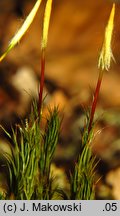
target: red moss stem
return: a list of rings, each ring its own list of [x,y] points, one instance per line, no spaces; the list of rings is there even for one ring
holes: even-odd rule
[[[90,120],[88,128],[88,133],[89,133],[92,127],[92,125],[93,121],[96,108],[96,107],[98,100],[100,90],[103,74],[103,70],[101,70],[99,74],[98,80],[97,83],[94,95],[94,97],[91,110],[90,116]]]
[[[39,97],[38,108],[38,112],[41,113],[42,103],[43,90],[44,86],[45,71],[45,51],[43,48],[41,55],[41,67],[40,82]]]

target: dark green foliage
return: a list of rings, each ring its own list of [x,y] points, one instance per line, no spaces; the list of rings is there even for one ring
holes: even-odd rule
[[[12,155],[6,155],[6,157],[8,161],[10,177],[10,193],[14,193],[15,199],[26,199],[28,200],[34,198],[34,193],[36,185],[36,181],[38,173],[38,164],[39,158],[40,144],[41,138],[40,125],[39,118],[36,118],[35,113],[36,115],[36,110],[33,111],[35,112],[31,112],[31,113],[28,120],[27,118],[26,121],[21,123],[21,125],[16,125],[16,130],[12,130],[12,133],[11,140],[14,147],[11,147]]]
[[[45,156],[44,172],[45,170],[48,174],[50,167],[51,161],[53,157],[54,152],[56,147],[56,145],[58,141],[59,132],[60,128],[60,121],[58,116],[58,112],[57,108],[55,108],[53,114],[51,111],[50,114],[50,118],[47,119],[47,121],[44,137],[43,136],[44,141],[43,150],[46,157]]]
[[[91,143],[93,136],[93,134],[92,129],[88,134],[88,128],[86,125],[82,138],[82,150],[80,155],[79,155],[77,160],[75,166],[73,174],[71,174],[71,178],[70,187],[71,185],[70,194],[70,199],[85,200],[90,200],[95,198],[95,168],[97,164],[95,160],[96,158],[97,157],[93,156],[91,148]]]
[[[55,180],[51,174],[51,164],[58,140],[60,128],[60,120],[58,114],[58,110],[55,106],[54,110],[49,110],[49,113],[44,131],[41,130],[41,120],[42,116],[38,114],[38,110],[37,103],[33,101],[32,109],[28,119],[27,119],[19,125],[17,125],[15,130],[12,130],[12,135],[9,134],[4,130],[11,140],[12,145],[11,150],[11,154],[4,154],[3,156],[6,160],[7,165],[9,174],[9,190],[6,197],[8,200],[11,196],[15,199],[26,200],[34,199],[33,200],[39,199],[40,200],[62,199],[83,200],[89,200],[95,198],[94,192],[95,188],[95,176],[96,158],[92,155],[91,145],[93,138],[93,127],[89,133],[88,130],[88,126],[89,118],[87,118],[87,123],[84,129],[82,137],[81,153],[80,153],[76,162],[74,170],[71,175],[70,184],[70,192],[66,193],[62,188],[59,188],[59,185],[54,184]]]
[[[9,134],[4,130],[11,140],[12,145],[11,150],[11,154],[4,154],[3,156],[6,160],[7,165],[9,174],[9,189],[6,199],[9,199],[11,196],[15,199],[26,200],[35,199],[44,200],[59,199],[86,200],[95,199],[94,191],[95,189],[95,174],[96,160],[95,156],[93,156],[91,148],[91,144],[93,137],[93,127],[89,133],[88,130],[88,124],[86,124],[82,137],[81,153],[79,155],[75,165],[74,171],[71,175],[70,184],[70,193],[68,194],[60,188],[55,183],[54,185],[55,177],[56,176],[52,177],[50,172],[51,164],[58,140],[60,128],[60,120],[58,114],[58,109],[55,107],[53,111],[49,110],[49,114],[46,122],[46,126],[44,131],[42,131],[40,126],[41,122],[41,115],[38,114],[38,110],[37,103],[33,101],[32,109],[29,118],[24,121],[26,122],[21,122],[21,125],[17,125],[15,130],[12,130],[12,135]]]
[[[39,163],[39,168],[40,172],[39,181],[40,186],[39,186],[37,191],[39,199],[51,199],[54,193],[53,194],[52,185],[53,179],[50,178],[50,168],[53,156],[58,140],[59,133],[60,127],[60,120],[58,116],[58,109],[56,108],[55,107],[53,111],[49,111],[49,117],[47,120],[44,136],[43,134],[43,141],[41,147],[41,155]]]
[[[55,191],[52,188],[53,181],[50,176],[50,167],[54,152],[57,144],[60,127],[60,120],[58,116],[58,109],[54,107],[54,110],[49,112],[49,117],[46,125],[45,132],[41,132],[40,126],[40,122],[41,116],[38,115],[36,103],[33,103],[32,109],[31,113],[29,117],[26,121],[21,123],[21,125],[16,125],[16,130],[12,130],[12,135],[6,133],[11,139],[12,144],[15,146],[11,148],[12,155],[6,154],[5,153],[5,157],[7,161],[9,172],[9,195],[14,193],[14,198],[22,200],[28,199],[26,200],[35,199],[51,199]]]

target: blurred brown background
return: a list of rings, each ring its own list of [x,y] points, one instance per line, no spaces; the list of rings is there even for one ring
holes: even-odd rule
[[[45,95],[47,94],[45,105],[59,105],[61,114],[64,118],[63,119],[61,133],[59,143],[54,160],[58,166],[63,167],[69,173],[68,169],[72,166],[78,151],[80,143],[80,131],[84,125],[84,109],[90,108],[94,90],[98,74],[97,63],[104,36],[104,31],[112,6],[112,0],[83,1],[75,0],[53,0],[53,7],[50,25],[49,36],[46,58],[45,85]],[[98,191],[96,197],[102,199],[107,198],[120,199],[120,76],[119,72],[120,68],[120,5],[118,0],[116,4],[115,24],[112,45],[113,53],[117,63],[111,63],[111,70],[105,73],[100,93],[96,116],[99,120],[96,126],[95,136],[93,146],[93,151],[101,160],[98,169],[98,175],[102,176],[102,179],[98,185]],[[27,33],[19,44],[10,52],[5,60],[0,63],[0,123],[9,130],[11,125],[20,121],[20,117],[24,119],[28,114],[30,110],[31,97],[37,97],[37,93],[40,73],[40,59],[41,53],[40,49],[41,41],[41,32],[45,2],[44,0],[35,19]],[[0,0],[0,53],[2,54],[6,48],[10,40],[17,31],[32,8],[34,4],[35,0]],[[6,140],[2,131],[0,131],[1,137],[0,142],[1,147]]]

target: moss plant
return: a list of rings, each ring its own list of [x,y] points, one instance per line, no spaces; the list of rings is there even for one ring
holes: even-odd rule
[[[100,90],[100,88],[103,76],[103,71],[104,69],[108,70],[110,66],[110,62],[113,57],[111,49],[111,42],[113,30],[114,23],[115,5],[114,3],[111,12],[105,32],[105,37],[101,53],[100,54],[98,66],[100,69],[99,75],[95,91],[91,109],[90,116],[88,116],[87,121],[82,138],[82,153],[78,157],[73,174],[72,176],[71,174],[71,199],[83,199],[87,200],[96,198],[95,197],[95,168],[97,164],[95,158],[96,158],[92,153],[91,146],[94,133],[93,131],[94,127],[94,116],[96,109],[96,107]]]
[[[54,109],[49,111],[49,115],[47,119],[45,130],[42,130],[40,125],[42,116],[42,98],[44,85],[45,67],[45,52],[47,45],[48,32],[51,12],[52,4],[52,0],[47,0],[44,16],[41,49],[41,73],[39,95],[39,102],[33,101],[31,112],[27,119],[20,124],[16,125],[16,129],[12,129],[12,135],[3,129],[11,141],[11,154],[4,153],[3,156],[5,158],[9,175],[8,181],[9,189],[5,198],[6,199],[11,199],[30,200],[32,199],[49,200],[54,198],[56,193],[56,198],[61,196],[62,199],[73,199],[86,200],[95,199],[95,186],[96,182],[95,178],[96,158],[92,153],[92,144],[94,133],[94,116],[97,103],[104,70],[108,70],[110,66],[110,62],[113,57],[111,49],[111,42],[114,23],[115,5],[114,3],[105,32],[105,37],[102,49],[100,54],[98,66],[99,66],[100,70],[92,104],[91,111],[86,119],[86,123],[82,137],[82,150],[77,159],[75,165],[74,170],[71,174],[70,183],[70,191],[67,195],[63,190],[56,186],[54,186],[54,179],[51,175],[50,170],[52,161],[58,140],[60,129],[60,121],[58,108],[54,107]],[[26,32],[33,20],[41,4],[41,0],[37,0],[32,10],[18,32],[13,38],[7,49],[0,58],[1,62],[11,49],[16,45]],[[4,197],[0,194],[0,200]]]
[[[50,167],[54,151],[57,143],[59,132],[60,127],[60,123],[58,115],[58,109],[56,108],[52,111],[50,111],[50,116],[49,116],[44,134],[43,135],[40,129],[41,112],[42,104],[42,98],[44,82],[45,58],[45,50],[47,45],[47,41],[49,24],[50,16],[51,12],[52,0],[48,0],[46,4],[43,26],[43,31],[41,48],[42,52],[41,57],[41,74],[40,85],[39,100],[39,104],[37,107],[37,102],[33,103],[33,109],[28,119],[23,123],[17,126],[12,135],[9,134],[4,130],[11,140],[14,147],[13,149],[11,146],[12,156],[7,154],[5,156],[7,160],[9,171],[9,187],[10,189],[9,194],[14,194],[14,199],[51,199],[53,194],[52,187],[52,181],[50,175]],[[0,57],[1,62],[3,59],[14,46],[15,46],[25,33],[33,20],[40,5],[41,1],[37,1],[35,5],[25,21],[23,25],[18,32],[13,38],[5,53]]]

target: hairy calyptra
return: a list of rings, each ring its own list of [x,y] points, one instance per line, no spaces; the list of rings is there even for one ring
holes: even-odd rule
[[[33,21],[36,14],[39,8],[42,1],[43,0],[37,0],[33,8],[29,14],[21,27],[15,35],[11,40],[11,41],[8,46],[6,50],[2,55],[0,58],[0,62],[4,59],[11,49],[15,47],[16,45],[22,38],[30,26]]]
[[[90,119],[88,129],[88,134],[92,128],[92,125],[95,112],[97,103],[100,90],[102,80],[103,76],[104,70],[109,70],[111,61],[111,59],[114,59],[112,52],[111,45],[113,31],[114,25],[115,6],[115,4],[113,4],[113,5],[108,22],[108,23],[105,30],[105,35],[104,39],[103,44],[100,55],[98,62],[98,68],[100,69],[99,74],[99,75],[95,91],[94,95],[94,99],[93,99],[91,111],[90,115]]]
[[[106,69],[104,70],[109,70],[111,61],[112,58],[114,61],[114,57],[112,53],[111,44],[113,31],[114,25],[115,8],[115,4],[114,3],[110,14],[110,15],[107,26],[106,25],[104,40],[101,51],[98,63],[98,67],[103,70]]]

